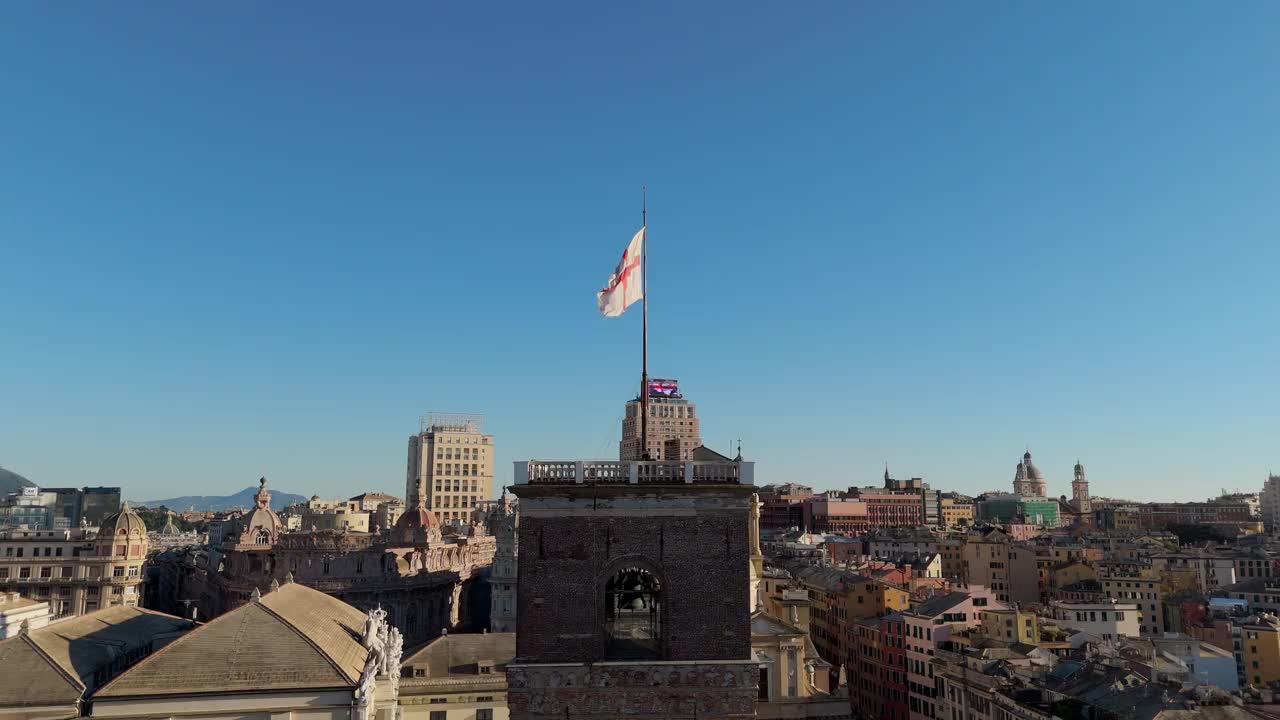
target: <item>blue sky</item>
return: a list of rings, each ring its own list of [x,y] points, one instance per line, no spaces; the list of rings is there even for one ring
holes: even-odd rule
[[[649,186],[651,370],[677,378],[701,410],[705,443],[724,449],[739,436],[761,479],[836,488],[877,482],[882,464],[964,493],[1007,487],[1024,446],[1030,446],[1054,493],[1066,493],[1076,457],[1086,463],[1096,494],[1193,500],[1225,487],[1255,489],[1280,462],[1280,296],[1276,291],[1280,221],[1280,8],[1272,3],[686,3],[307,4],[9,4],[0,20],[0,464],[46,484],[122,484],[131,498],[231,492],[265,474],[276,488],[326,495],[403,489],[405,440],[429,410],[483,412],[498,446],[498,482],[508,482],[513,458],[615,455],[623,404],[638,382],[639,314],[600,319],[593,298],[639,221],[639,186]]]

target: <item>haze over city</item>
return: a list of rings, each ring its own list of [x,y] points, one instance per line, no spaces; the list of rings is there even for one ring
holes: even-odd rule
[[[1005,487],[1028,446],[1055,496],[1067,492],[1077,458],[1087,466],[1096,496],[1200,500],[1228,487],[1256,491],[1279,464],[1280,347],[1275,276],[1280,263],[1276,127],[1280,127],[1280,8],[1269,4],[991,5],[768,7],[726,3],[507,7],[424,5],[310,8],[276,3],[224,12],[193,6],[13,5],[0,12],[0,58],[7,101],[0,104],[0,464],[42,485],[116,485],[134,499],[237,492],[265,474],[278,489],[330,497],[351,489],[404,490],[406,440],[427,411],[481,412],[494,439],[496,484],[510,483],[511,461],[536,457],[616,457],[624,403],[638,391],[640,318],[601,319],[593,297],[640,222],[640,186],[648,186],[650,372],[676,378],[699,410],[706,445],[755,460],[757,481],[836,488],[877,483],[883,467],[967,494]]]

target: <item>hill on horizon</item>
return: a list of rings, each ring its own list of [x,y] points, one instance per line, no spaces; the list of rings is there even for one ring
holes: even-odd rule
[[[254,485],[231,495],[218,496],[208,495],[191,495],[159,500],[137,501],[138,505],[154,508],[162,505],[174,511],[184,511],[193,507],[198,511],[219,511],[234,508],[249,508],[253,506],[258,487]],[[270,489],[271,497],[270,507],[278,511],[288,505],[308,501],[306,496]]]
[[[0,467],[0,495],[16,492],[19,488],[34,486],[33,482],[23,476],[2,467]]]

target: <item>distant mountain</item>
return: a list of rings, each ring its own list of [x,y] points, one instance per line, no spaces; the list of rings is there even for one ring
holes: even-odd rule
[[[15,492],[20,488],[34,486],[34,483],[24,477],[6,469],[0,466],[0,495]]]
[[[184,496],[168,499],[144,501],[137,504],[153,508],[161,505],[176,511],[184,511],[193,507],[199,511],[219,511],[237,507],[248,508],[253,506],[258,487],[254,485],[232,495],[222,496]],[[268,489],[271,494],[271,508],[278,510],[288,505],[307,501],[308,498],[300,495]]]

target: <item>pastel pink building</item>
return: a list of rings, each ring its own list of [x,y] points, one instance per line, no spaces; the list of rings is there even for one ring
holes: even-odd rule
[[[914,610],[900,613],[905,621],[907,681],[909,716],[911,720],[930,720],[941,717],[937,704],[937,691],[931,662],[937,649],[948,642],[953,632],[979,626],[981,611],[1005,607],[990,590],[982,587],[970,587],[966,592],[954,591],[935,596],[917,606]]]

